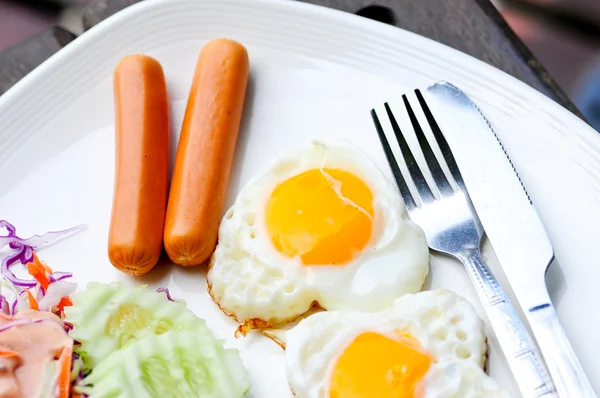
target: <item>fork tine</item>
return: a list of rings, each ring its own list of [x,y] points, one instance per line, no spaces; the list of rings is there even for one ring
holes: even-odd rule
[[[395,178],[405,205],[409,211],[417,207],[413,197],[407,185],[386,137],[376,113],[373,108],[371,111],[371,116],[378,134],[381,143],[389,165]]]
[[[427,182],[424,177],[418,164],[415,159],[405,138],[388,104],[386,102],[384,105],[400,148],[401,152],[406,164],[413,182],[415,184],[417,191],[422,203],[430,202],[436,200]]]
[[[403,95],[402,97],[417,138],[434,181],[437,185],[441,196],[453,194],[454,192],[445,175],[417,119],[406,95]]]
[[[465,185],[461,174],[457,164],[449,146],[443,134],[431,112],[422,94],[418,88],[414,91],[431,128],[435,138],[439,146],[450,171],[460,190],[465,190]]]

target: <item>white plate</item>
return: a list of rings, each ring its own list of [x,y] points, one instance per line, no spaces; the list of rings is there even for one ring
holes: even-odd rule
[[[549,279],[551,292],[569,336],[596,389],[600,391],[600,318],[595,315],[600,291],[594,284],[600,279],[600,268],[595,255],[600,221],[600,136],[568,111],[514,78],[466,55],[416,35],[351,15],[291,1],[271,0],[158,0],[139,3],[94,27],[27,76],[0,99],[0,218],[14,222],[22,236],[86,223],[87,230],[42,251],[41,256],[56,269],[74,272],[78,282],[123,280],[170,287],[174,296],[186,299],[193,310],[206,319],[215,333],[239,349],[251,377],[253,397],[291,397],[286,382],[280,347],[260,335],[238,340],[232,337],[235,325],[216,308],[207,295],[203,267],[187,268],[165,265],[137,280],[118,273],[107,260],[106,247],[113,185],[113,132],[112,71],[119,58],[131,53],[146,53],[160,60],[165,70],[174,113],[173,144],[176,138],[196,59],[202,45],[210,39],[225,36],[242,42],[249,50],[252,66],[250,87],[230,190],[228,205],[245,182],[274,154],[306,144],[309,139],[349,138],[365,149],[390,176],[369,117],[369,109],[381,101],[396,98],[406,89],[446,79],[463,89],[478,103],[495,128],[520,173],[552,238],[560,267],[553,266]],[[459,264],[438,256],[433,257],[431,286],[446,286],[477,303],[468,278]],[[492,336],[489,368],[492,376],[515,392],[511,376]]]

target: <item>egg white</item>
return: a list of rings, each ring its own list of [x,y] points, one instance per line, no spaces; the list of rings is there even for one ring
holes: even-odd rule
[[[376,313],[363,313],[340,311],[328,311],[311,315],[285,334],[286,346],[286,370],[290,387],[298,398],[327,398],[332,369],[345,348],[359,335],[366,332],[373,332],[395,338],[397,331],[412,335],[435,360],[424,377],[425,398],[449,398],[508,397],[507,393],[503,390],[483,371],[486,355],[485,333],[484,324],[470,303],[449,290],[438,290],[406,295],[396,300],[390,308]]]
[[[293,319],[307,311],[313,302],[318,302],[324,308],[332,310],[350,309],[364,311],[377,311],[387,307],[400,295],[420,291],[428,271],[429,257],[427,244],[422,230],[408,219],[407,212],[395,186],[391,184],[368,156],[352,144],[344,142],[329,144],[314,142],[309,146],[287,155],[276,161],[248,182],[222,220],[219,231],[219,241],[210,263],[207,277],[212,296],[225,311],[241,322],[259,318],[271,325]],[[342,266],[304,266],[299,258],[290,258],[283,255],[273,246],[265,224],[266,205],[273,190],[285,180],[314,168],[336,168],[352,173],[368,185],[373,194],[373,233],[370,241],[357,257]]]

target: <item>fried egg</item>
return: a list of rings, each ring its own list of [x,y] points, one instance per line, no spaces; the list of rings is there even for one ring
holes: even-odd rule
[[[420,290],[428,273],[429,259],[428,248],[423,231],[408,219],[407,212],[396,188],[382,173],[368,156],[351,143],[343,142],[329,144],[314,142],[309,146],[284,156],[249,181],[239,194],[221,222],[217,247],[211,259],[207,276],[210,294],[222,310],[242,323],[254,321],[259,327],[272,326],[293,320],[317,304],[328,310],[378,311],[390,306],[398,296]]]
[[[406,295],[396,300],[390,308],[376,313],[363,313],[339,311],[320,312],[303,319],[297,326],[285,333],[286,347],[286,370],[290,387],[298,398],[376,397],[381,398],[445,398],[508,397],[507,393],[498,386],[483,370],[487,352],[486,347],[484,325],[471,304],[450,290],[441,289]]]

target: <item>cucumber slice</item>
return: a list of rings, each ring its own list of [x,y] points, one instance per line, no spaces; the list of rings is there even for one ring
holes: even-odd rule
[[[133,341],[125,347],[114,352],[96,366],[91,374],[81,384],[90,386],[84,389],[90,398],[231,398],[243,397],[249,389],[246,372],[243,367],[237,349],[223,349],[221,342],[215,339],[211,342],[192,331],[171,330],[161,335],[150,334],[140,339]]]
[[[128,287],[120,281],[110,284],[90,283],[86,291],[72,295],[73,306],[65,308],[66,320],[74,325],[69,335],[82,344],[77,350],[84,362],[84,370],[89,370],[113,352],[126,346],[131,342],[150,334],[160,335],[172,329],[192,331],[200,337],[205,337],[211,342],[215,339],[203,320],[199,318],[182,303],[168,301],[163,294],[148,290],[146,286]]]

